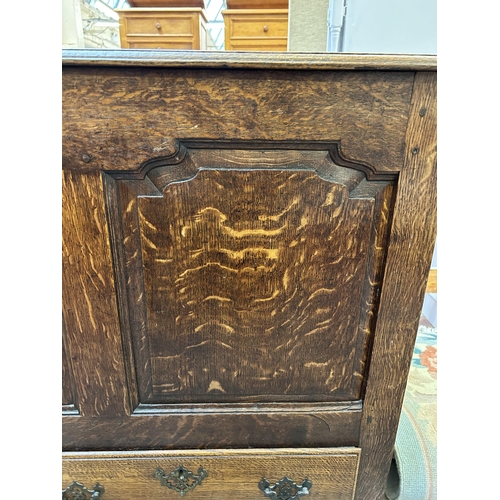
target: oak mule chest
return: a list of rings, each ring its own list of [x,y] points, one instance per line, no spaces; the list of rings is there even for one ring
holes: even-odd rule
[[[66,50],[63,59],[63,498],[102,498],[106,500],[204,499],[237,500],[272,498],[295,500],[306,495],[313,500],[382,500],[436,234],[436,62],[434,57],[327,54]]]

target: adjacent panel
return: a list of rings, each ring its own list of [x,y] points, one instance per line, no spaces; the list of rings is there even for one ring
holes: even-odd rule
[[[82,174],[75,172],[63,171],[62,230],[63,270],[63,309],[65,345],[71,364],[79,413],[85,416],[125,415],[130,413],[129,391],[134,392],[134,381],[127,380],[124,368],[122,339],[113,268],[101,172]]]
[[[382,268],[392,188],[389,181],[367,181],[363,171],[335,165],[328,151],[314,150],[226,150],[194,148],[185,150],[182,162],[174,166],[155,166],[143,180],[108,180],[108,197],[115,239],[124,330],[130,344],[139,390],[139,402],[150,403],[265,401],[346,401],[360,399],[364,372]]]

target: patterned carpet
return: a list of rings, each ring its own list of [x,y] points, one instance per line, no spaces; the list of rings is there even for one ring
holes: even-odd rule
[[[410,371],[396,442],[394,468],[387,492],[387,496],[392,500],[437,500],[437,451],[436,447],[437,431],[437,335],[436,329],[421,325],[419,328]]]

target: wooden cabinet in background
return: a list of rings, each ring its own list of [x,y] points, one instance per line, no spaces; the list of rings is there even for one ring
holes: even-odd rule
[[[207,46],[207,33],[205,12],[202,8],[132,8],[115,10],[119,15],[121,48],[152,49],[164,49],[205,50]]]
[[[221,12],[224,18],[225,40],[225,50],[244,51],[287,51],[288,29],[288,9],[230,9]]]
[[[436,224],[436,71],[434,56],[328,55],[145,51],[124,50],[114,51],[64,50],[63,81],[63,489],[67,498],[84,487],[103,500],[173,500],[185,495],[188,500],[252,500],[297,498],[310,493],[311,500],[383,500],[434,244]]]

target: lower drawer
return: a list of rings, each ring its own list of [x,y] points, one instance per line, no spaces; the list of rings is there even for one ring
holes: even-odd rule
[[[96,482],[104,488],[104,492],[94,497],[106,500],[138,500],[175,499],[185,495],[187,499],[242,500],[273,498],[286,500],[298,498],[308,493],[311,500],[353,500],[360,453],[360,448],[323,448],[319,449],[264,449],[242,450],[198,450],[131,452],[68,452],[63,454],[63,491],[76,481],[92,491]],[[83,498],[77,495],[73,496],[69,490],[63,498],[72,499]],[[80,486],[74,485],[73,490],[78,490]]]
[[[126,38],[126,48],[133,48],[140,49],[138,48],[151,49],[161,49],[184,50],[199,49],[193,37],[149,37],[144,36],[142,37],[134,37],[130,36]]]

